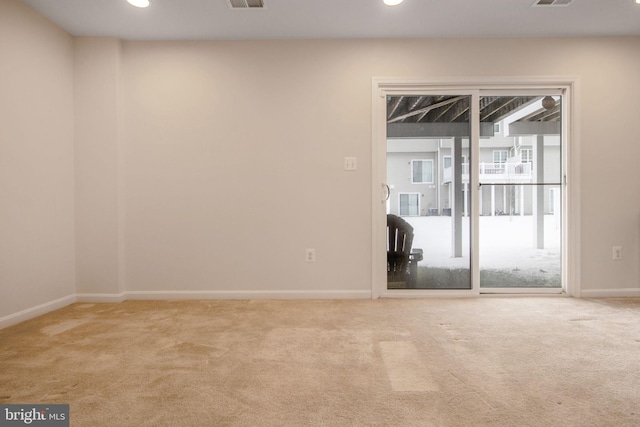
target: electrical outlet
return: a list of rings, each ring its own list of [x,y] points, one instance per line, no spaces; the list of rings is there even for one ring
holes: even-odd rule
[[[310,249],[306,249],[305,256],[306,262],[316,262],[316,250],[313,248],[308,248]]]
[[[355,157],[344,157],[344,170],[347,171],[356,171],[357,169],[357,158]]]
[[[612,249],[612,259],[615,260],[622,260],[623,258],[623,253],[622,246],[613,246]]]

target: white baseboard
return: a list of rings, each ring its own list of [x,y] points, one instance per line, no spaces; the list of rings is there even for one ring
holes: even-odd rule
[[[122,302],[126,300],[126,293],[114,294],[102,294],[83,293],[79,294],[76,294],[77,302],[88,303],[117,303]]]
[[[212,299],[370,299],[372,295],[371,291],[351,291],[335,290],[325,291],[281,290],[279,291],[130,291],[117,294],[92,294],[88,293],[74,294],[11,314],[0,318],[0,329],[13,325],[67,306],[76,302],[87,303],[117,303],[129,300],[164,300],[177,299],[181,300]],[[621,289],[594,289],[581,291],[581,297],[588,298],[623,297],[640,297],[640,288],[625,288]]]
[[[75,294],[64,297],[33,307],[0,318],[0,329],[25,321],[59,309],[74,303],[76,300],[76,295]]]
[[[125,293],[127,300],[157,300],[180,299],[184,300],[193,299],[371,299],[371,291],[343,291],[339,290],[323,291],[301,291],[303,290],[289,291],[284,290],[278,291],[272,291],[129,291]]]
[[[71,295],[14,313],[0,318],[0,329],[46,314],[77,302],[84,303],[117,303],[129,300],[162,300],[179,299],[183,300],[208,299],[371,299],[371,291],[349,291],[333,290],[331,291],[133,291],[117,294],[81,293]]]
[[[640,297],[640,288],[624,288],[620,289],[582,289],[580,296],[584,298],[588,298],[623,297]]]

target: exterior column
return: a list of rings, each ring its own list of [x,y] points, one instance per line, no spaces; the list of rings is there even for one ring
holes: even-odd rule
[[[469,216],[469,211],[468,207],[469,203],[468,198],[469,191],[468,190],[468,183],[464,183],[464,215],[465,217]]]
[[[455,137],[452,146],[452,181],[451,186],[452,192],[451,196],[452,234],[452,257],[462,257],[462,224],[463,202],[462,163],[462,137]]]
[[[507,203],[507,195],[506,186],[502,186],[502,210],[503,214],[508,214]]]
[[[491,185],[491,216],[495,216],[496,205],[495,204],[495,185]]]
[[[533,185],[533,219],[534,247],[537,249],[544,249],[544,186],[540,185]],[[544,175],[543,145],[544,139],[544,135],[537,135],[536,141],[533,145],[533,157],[534,161],[532,173],[534,183],[539,184],[543,183]]]

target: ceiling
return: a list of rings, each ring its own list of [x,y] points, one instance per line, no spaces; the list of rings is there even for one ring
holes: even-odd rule
[[[388,96],[387,101],[387,123],[467,123],[470,119],[469,96],[452,96],[442,95],[440,96]],[[546,108],[542,106],[543,96],[482,96],[480,100],[480,122],[487,122],[496,123],[528,107],[528,112],[517,119],[521,122],[559,121],[561,116],[560,104],[555,100]]]
[[[469,135],[470,113],[470,96],[444,95],[387,96],[387,136],[395,138],[410,137],[448,137]],[[561,97],[525,96],[480,96],[479,101],[479,115],[481,137],[494,136],[494,124],[504,120],[509,123],[510,135],[527,134],[558,134],[560,130],[561,112]]]
[[[390,7],[383,4],[381,0],[264,0],[266,8],[233,10],[227,0],[152,0],[149,8],[141,9],[131,6],[124,0],[22,0],[72,35],[81,36],[107,36],[130,40],[273,39],[475,37],[508,37],[640,35],[640,5],[631,0],[576,0],[567,6],[532,7],[534,0],[406,0],[398,6]]]

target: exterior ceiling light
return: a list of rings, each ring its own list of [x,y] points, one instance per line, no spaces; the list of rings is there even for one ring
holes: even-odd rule
[[[391,6],[395,6],[403,2],[403,0],[383,0],[385,5]],[[640,1],[640,0],[638,0],[636,1]]]
[[[149,0],[127,0],[129,4],[133,5],[133,6],[141,8],[145,8],[149,6],[150,5]]]
[[[547,96],[543,98],[542,103],[543,108],[544,108],[548,110],[553,108],[556,106],[556,102],[554,98],[551,96]]]

